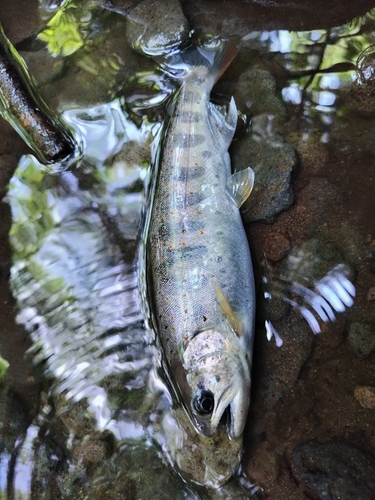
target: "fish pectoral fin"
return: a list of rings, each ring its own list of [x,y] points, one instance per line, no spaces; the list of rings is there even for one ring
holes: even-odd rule
[[[236,313],[233,310],[224,294],[219,286],[214,282],[214,287],[216,298],[219,304],[221,309],[224,316],[227,320],[231,328],[239,338],[243,335],[243,329],[242,324]]]
[[[226,190],[231,199],[232,199],[238,208],[240,208],[249,196],[253,188],[255,175],[253,170],[249,167],[244,170],[233,173],[227,180]]]
[[[237,108],[234,100],[232,96],[226,115],[222,110],[222,107],[216,105],[211,102],[207,103],[209,121],[210,127],[213,135],[220,145],[222,146],[223,150],[227,150],[231,144],[235,131],[238,117],[237,112]]]

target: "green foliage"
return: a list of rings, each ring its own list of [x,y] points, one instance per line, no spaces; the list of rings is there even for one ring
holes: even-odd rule
[[[67,10],[58,10],[52,18],[47,24],[48,27],[38,35],[39,39],[47,43],[49,51],[55,56],[69,56],[75,52],[83,46],[83,38],[80,31],[80,26],[71,10],[65,9]]]

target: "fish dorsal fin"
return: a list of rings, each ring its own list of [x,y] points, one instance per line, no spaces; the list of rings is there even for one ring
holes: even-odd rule
[[[234,173],[228,178],[226,186],[226,192],[234,202],[239,209],[249,196],[253,188],[255,175],[251,167],[249,167],[244,170],[240,171]]]
[[[226,114],[223,113],[222,108],[210,102],[207,104],[208,110],[208,115],[210,126],[212,133],[224,150],[228,149],[232,141],[235,131],[238,117],[237,112],[237,108],[233,97],[232,97]]]
[[[224,316],[228,322],[231,328],[239,338],[243,335],[243,329],[242,324],[236,313],[233,310],[224,294],[219,286],[215,282],[214,285],[215,295]]]

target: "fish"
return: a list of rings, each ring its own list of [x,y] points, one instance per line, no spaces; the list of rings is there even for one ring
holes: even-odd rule
[[[225,110],[209,101],[211,89],[238,52],[238,39],[215,40],[190,50],[184,57],[185,70],[173,103],[173,109],[165,132],[153,194],[146,249],[149,297],[152,305],[155,327],[164,356],[167,373],[178,399],[196,430],[204,436],[213,437],[224,428],[230,440],[240,439],[246,422],[250,399],[251,373],[255,309],[254,276],[249,246],[239,209],[250,194],[254,184],[254,173],[250,167],[232,174],[228,150],[235,132],[237,121],[237,110],[233,97]]]

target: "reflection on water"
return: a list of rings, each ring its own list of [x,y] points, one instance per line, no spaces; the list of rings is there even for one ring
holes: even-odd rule
[[[18,498],[32,498],[31,491],[35,485],[45,485],[60,498],[84,498],[111,490],[114,498],[247,498],[256,491],[244,470],[237,481],[216,492],[188,485],[172,471],[174,467],[189,481],[199,485],[219,486],[237,471],[241,455],[239,445],[221,436],[213,440],[196,435],[185,413],[174,401],[162,373],[162,362],[152,333],[145,325],[140,299],[137,260],[139,241],[139,224],[150,177],[151,151],[157,149],[164,106],[174,84],[159,74],[155,65],[155,72],[141,71],[128,75],[126,95],[88,106],[66,106],[63,118],[82,140],[84,157],[74,170],[57,175],[42,171],[31,157],[23,157],[10,184],[8,198],[12,211],[11,241],[13,252],[11,283],[18,310],[17,320],[31,337],[34,345],[27,355],[41,365],[46,376],[39,414],[15,442],[13,448],[1,448],[0,467],[0,495],[7,489],[17,492]],[[304,141],[316,126],[322,144],[330,140],[332,124],[339,110],[339,93],[343,86],[354,79],[354,64],[359,53],[374,40],[362,21],[342,28],[304,32],[275,31],[251,33],[244,38],[243,57],[256,52],[261,59],[270,53],[285,71],[280,86],[283,102],[300,116]],[[267,275],[267,299],[280,298],[304,317],[313,332],[317,333],[354,303],[353,271],[339,259],[327,259],[325,267],[315,261],[323,253],[319,243],[312,243],[313,250],[300,247],[291,252],[275,275]],[[63,57],[71,57],[72,67],[94,74],[87,58],[90,50],[80,31],[84,24],[87,33],[95,33],[94,18],[80,18],[73,46],[65,42],[54,48]],[[373,53],[369,49],[357,63],[361,80],[372,80],[373,70],[368,58]],[[266,323],[267,336],[282,348],[284,338],[272,316]],[[55,12],[67,2],[43,2],[44,12]],[[118,69],[112,68],[110,89],[117,88]],[[50,43],[54,33],[47,30],[45,35]],[[61,29],[57,23],[49,28]],[[255,105],[249,101],[250,113]]]
[[[301,249],[297,252],[291,253],[285,263],[283,273],[285,277],[271,279],[268,286],[268,279],[264,278],[266,291],[264,295],[267,300],[272,301],[273,296],[280,298],[297,310],[306,321],[314,334],[322,333],[321,324],[335,322],[337,313],[343,313],[348,308],[353,306],[356,293],[355,288],[351,280],[353,272],[347,265],[340,263],[331,268],[320,278],[315,280],[311,277],[316,271],[313,267],[318,267],[321,262],[314,262],[314,255]],[[267,339],[271,340],[274,336],[277,347],[283,346],[282,338],[270,320],[265,320]]]

